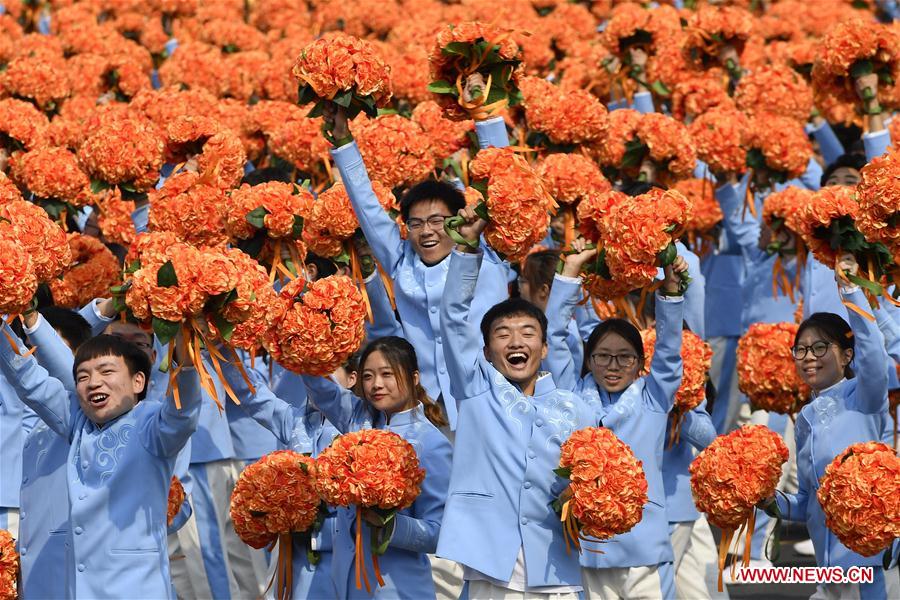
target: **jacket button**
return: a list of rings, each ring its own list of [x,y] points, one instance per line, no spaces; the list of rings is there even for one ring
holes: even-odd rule
[[[22,484],[26,484],[28,481],[28,477],[23,477],[22,480]]]
[[[441,336],[437,336],[435,339],[435,342],[438,344],[442,344],[442,340]]]
[[[77,566],[77,570],[80,572],[83,572],[87,569],[86,568],[84,564],[78,564]]]
[[[529,450],[528,453],[528,458],[532,459],[536,458],[536,454],[533,450]]]
[[[523,486],[526,489],[531,489],[532,485],[531,482],[526,481]]]
[[[73,530],[76,535],[79,535],[83,533],[83,528],[79,526],[77,526]]]
[[[27,553],[27,548],[23,546],[23,547],[20,548],[20,556],[25,556]]]
[[[84,500],[87,496],[87,494],[86,493],[82,493],[78,495],[79,500]]]
[[[89,463],[87,460],[83,460],[85,461],[82,461],[82,467],[83,469],[87,469],[89,465]]]
[[[430,312],[433,314],[437,313],[439,307],[433,306],[430,308]]]
[[[522,525],[527,525],[528,523],[528,519],[523,517],[520,522],[521,522]]]
[[[538,427],[542,427],[544,423],[542,419],[538,419],[535,421],[535,425]]]

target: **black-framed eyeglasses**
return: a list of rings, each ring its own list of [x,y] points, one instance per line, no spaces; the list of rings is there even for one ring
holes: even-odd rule
[[[417,231],[423,229],[426,224],[432,229],[438,229],[443,228],[445,219],[450,218],[451,215],[431,215],[427,219],[413,218],[407,219],[406,224],[409,231]]]
[[[797,345],[791,348],[792,357],[796,360],[801,360],[805,358],[810,351],[815,358],[823,358],[832,344],[830,342],[818,341],[808,346]]]
[[[637,360],[637,356],[633,354],[625,354],[617,355],[605,353],[595,353],[590,356],[591,360],[599,367],[609,367],[614,360],[618,366],[622,368],[629,368],[635,365]]]

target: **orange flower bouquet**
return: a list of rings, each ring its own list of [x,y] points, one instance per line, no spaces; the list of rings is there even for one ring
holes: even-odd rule
[[[675,84],[671,97],[672,116],[688,125],[696,118],[715,108],[734,108],[734,102],[729,95],[727,87],[718,77],[708,72],[697,75],[687,77]]]
[[[201,176],[193,172],[185,171],[168,178],[161,188],[153,190],[148,195],[150,204],[149,217],[149,228],[153,231],[170,231],[186,242],[199,245],[222,245],[228,241],[223,213],[227,198],[223,190],[213,185],[208,185]]]
[[[17,581],[19,570],[19,555],[15,547],[15,540],[8,530],[0,530],[0,600],[14,600],[18,598]]]
[[[76,233],[67,235],[72,257],[72,266],[58,278],[53,279],[49,282],[54,304],[62,307],[76,309],[84,306],[94,298],[108,296],[110,288],[120,281],[121,270],[119,261],[111,251],[97,238]]]
[[[714,195],[714,188],[715,184],[707,179],[690,178],[678,181],[673,188],[684,195],[690,202],[691,206],[685,227],[689,242],[702,254],[709,252],[716,243],[712,231],[723,219],[721,208]]]
[[[719,64],[719,56],[726,46],[732,46],[738,55],[742,54],[746,43],[753,31],[753,15],[745,9],[737,6],[721,6],[703,5],[688,18],[685,30],[687,34],[682,47],[685,59],[696,68],[704,70]],[[741,66],[733,59],[728,59],[725,66],[733,80],[741,79]]]
[[[448,25],[438,33],[429,55],[432,81],[428,87],[449,118],[456,120],[485,120],[500,113],[504,108],[520,103],[522,98],[518,85],[524,71],[522,53],[513,36],[514,31],[479,22],[465,22]],[[468,102],[462,97],[468,76],[480,74],[486,84],[480,95]]]
[[[226,230],[231,237],[239,241],[238,247],[251,256],[259,260],[264,256],[271,257],[269,272],[271,280],[284,276],[288,279],[296,278],[303,268],[305,249],[302,239],[303,225],[310,215],[315,201],[307,188],[296,184],[272,181],[253,186],[246,184],[231,192],[224,216]]]
[[[160,343],[169,347],[163,366],[168,371],[176,405],[180,408],[180,400],[175,381],[179,368],[169,369],[174,348],[174,339],[181,330],[190,351],[202,385],[221,410],[222,406],[212,378],[200,352],[200,342],[207,348],[213,367],[218,370],[219,362],[226,360],[211,339],[218,338],[229,342],[235,327],[249,317],[254,305],[252,282],[245,281],[252,276],[239,261],[241,251],[219,247],[195,247],[180,240],[171,232],[143,234],[136,239],[127,257],[126,281],[112,289],[117,311],[129,311],[138,321],[149,324]],[[225,392],[238,405],[239,401],[227,383],[223,381]],[[233,359],[242,372],[241,362],[235,355]]]
[[[773,495],[782,472],[782,466],[789,458],[789,451],[780,436],[765,426],[759,425],[746,425],[730,433],[718,437],[696,457],[690,466],[692,492],[697,509],[707,514],[708,521],[723,530],[719,551],[719,581],[718,590],[722,591],[722,573],[727,552],[736,531],[746,528],[747,532],[743,562],[745,567],[749,562],[750,540],[754,529],[756,504]]]
[[[658,188],[654,188],[646,193],[614,205],[600,225],[602,249],[597,261],[604,263],[612,279],[625,283],[632,289],[644,288],[652,283],[658,272],[658,268],[671,264],[678,256],[674,243],[682,233],[690,211],[690,202],[683,194],[674,190],[664,191]],[[681,283],[685,289],[690,280],[686,275]]]
[[[371,178],[378,181],[389,189],[404,186],[410,186],[427,178],[434,170],[434,162],[429,141],[422,129],[415,121],[396,114],[390,114],[371,119],[359,118],[352,123],[353,134]]]
[[[275,126],[266,134],[269,149],[275,156],[288,162],[292,168],[307,175],[314,181],[318,182],[329,179],[325,165],[330,161],[328,153],[330,145],[328,140],[324,139],[321,132],[323,120],[319,118],[312,119],[301,116],[293,116]]]
[[[900,487],[900,460],[895,451],[885,444],[873,441],[853,444],[837,456],[826,469],[817,492],[817,498],[824,512],[827,526],[846,547],[864,556],[872,556],[890,546],[896,538],[900,538],[900,504],[897,500],[897,491]]]
[[[345,109],[349,120],[362,112],[373,118],[377,115],[377,109],[387,106],[392,96],[391,83],[389,77],[390,69],[372,43],[343,33],[333,32],[321,37],[304,48],[292,68],[293,75],[300,83],[298,103],[302,105],[317,102],[308,117],[322,116],[325,107],[332,103]]]
[[[698,336],[689,330],[683,330],[681,354],[683,365],[682,383],[676,393],[674,404],[671,413],[672,424],[669,442],[670,447],[678,442],[680,438],[680,428],[686,414],[700,405],[706,397],[706,384],[712,359],[712,348]],[[645,358],[645,365],[643,375],[649,374],[649,368],[655,348],[656,334],[655,329],[645,329],[641,331]]]
[[[893,278],[895,264],[891,252],[882,242],[869,242],[857,227],[860,211],[856,190],[845,186],[829,186],[819,190],[803,210],[799,211],[796,219],[798,231],[804,243],[819,262],[829,266],[836,266],[841,255],[845,253],[853,254],[860,267],[860,274],[856,276],[840,273],[842,277],[863,288],[870,302],[875,304],[879,295],[889,296],[886,290],[887,278]],[[853,303],[845,302],[848,309],[860,311]],[[865,313],[867,319],[872,316]]]
[[[272,329],[281,307],[278,296],[273,287],[272,282],[265,268],[256,260],[241,250],[230,248],[225,251],[235,263],[242,276],[238,283],[238,298],[240,310],[246,314],[246,318],[234,326],[229,342],[234,347],[249,351],[252,362],[261,347],[262,342]]]
[[[497,252],[510,261],[515,262],[525,257],[530,250],[545,237],[550,220],[550,211],[555,210],[556,204],[546,189],[541,178],[523,158],[508,148],[492,148],[482,149],[469,165],[470,185],[481,193],[485,199],[475,207],[475,212],[489,223],[484,232],[485,241]],[[459,244],[478,245],[462,238],[456,229],[459,225],[459,217],[452,217],[445,220],[445,231]]]
[[[580,549],[580,541],[606,540],[629,531],[641,521],[644,506],[648,501],[648,485],[641,462],[634,455],[630,447],[623,442],[609,429],[601,427],[590,427],[573,432],[561,448],[559,468],[554,470],[555,474],[570,481],[569,485],[560,497],[554,501],[554,507],[561,515],[567,547],[571,544]]]
[[[635,178],[643,162],[650,161],[658,172],[656,176],[660,181],[671,183],[690,176],[696,163],[696,152],[687,128],[681,122],[660,113],[641,114],[629,109],[613,111],[610,117],[609,135],[600,145],[599,161],[615,174]]]
[[[613,206],[619,203],[628,201],[630,197],[615,189],[604,192],[588,194],[578,205],[576,215],[579,233],[591,243],[599,245],[601,237],[601,223],[608,215]],[[590,295],[593,306],[598,315],[607,314],[601,302],[618,299],[624,296],[632,289],[628,283],[613,279],[605,262],[599,253],[597,260],[587,266],[582,274],[584,290]]]
[[[81,169],[75,155],[65,148],[56,148],[44,147],[23,153],[15,153],[10,159],[10,177],[19,185],[34,194],[36,201],[55,218],[60,217],[64,211],[75,213],[78,207],[95,202],[88,177]]]
[[[98,196],[96,206],[98,213],[98,225],[105,241],[127,247],[134,241],[136,234],[134,223],[132,219],[132,214],[136,209],[135,201],[123,199],[121,192],[117,187],[102,191]]]
[[[705,162],[713,174],[742,173],[746,170],[747,146],[750,130],[750,121],[739,111],[729,106],[720,106],[698,116],[688,127],[699,159]]]
[[[789,179],[801,176],[804,172],[812,155],[812,147],[803,128],[802,122],[786,117],[770,114],[759,113],[750,118],[747,141],[746,165],[753,170],[757,180],[761,177],[769,185],[776,183],[783,183]],[[772,135],[772,131],[777,131],[778,135]]]
[[[153,187],[159,179],[159,173],[164,161],[165,144],[163,138],[149,122],[133,118],[113,120],[98,127],[89,134],[78,150],[78,159],[84,170],[92,180],[92,191],[97,192],[110,186],[118,186],[124,191],[136,193],[145,192]]]
[[[177,118],[166,126],[166,152],[168,161],[183,164],[192,159],[196,161],[197,171],[204,181],[210,185],[224,190],[237,186],[243,176],[246,154],[240,138],[214,118],[189,116],[185,115]]]
[[[773,192],[765,198],[762,219],[772,232],[772,240],[766,248],[767,253],[778,255],[773,266],[773,297],[778,295],[779,291],[794,300],[794,290],[799,284],[799,279],[806,261],[806,247],[798,233],[799,229],[798,216],[813,199],[814,192],[794,186],[790,186],[782,190]],[[796,257],[797,261],[795,278],[792,282],[784,270],[783,257],[792,255]],[[792,238],[794,242],[793,248],[789,243]]]
[[[22,251],[14,237],[0,235],[0,312],[9,315],[18,315],[25,311],[31,304],[37,290],[38,282],[30,254]],[[12,348],[18,348],[18,344],[12,344]]]
[[[364,429],[339,436],[317,458],[316,489],[326,504],[347,507],[356,505],[356,588],[362,589],[361,575],[368,593],[372,593],[367,568],[363,563],[362,521],[364,508],[370,510],[379,516],[383,525],[372,528],[370,544],[375,577],[378,585],[384,586],[377,557],[385,552],[396,524],[395,516],[397,512],[412,505],[420,493],[420,486],[427,474],[420,466],[414,447],[394,432],[377,429]]]
[[[31,103],[13,98],[5,98],[0,101],[0,133],[5,134],[2,143],[3,148],[8,154],[17,151],[37,149],[46,142],[49,119]]]
[[[298,373],[314,375],[329,375],[360,347],[364,334],[365,307],[361,293],[348,277],[335,275],[311,283],[298,278],[285,285],[280,294],[280,307],[270,334],[264,341],[264,345],[273,358],[287,369]]]
[[[739,340],[737,368],[739,388],[742,393],[746,394],[754,408],[789,415],[796,413],[809,398],[810,391],[807,385],[797,375],[791,351],[798,328],[796,323],[754,323]]]
[[[185,491],[181,482],[176,476],[172,476],[168,495],[167,512],[167,525],[171,526],[180,510],[185,499]]]
[[[545,79],[536,77],[526,77],[520,83],[527,124],[532,133],[528,140],[532,146],[539,145],[567,150],[578,144],[599,142],[607,133],[608,122],[607,109],[596,97],[583,89],[567,90],[555,85]]]
[[[460,150],[466,147],[469,142],[469,134],[474,132],[474,124],[472,120],[455,121],[445,118],[441,107],[432,100],[427,100],[418,104],[413,110],[411,117],[422,129],[430,142],[431,153],[437,167],[444,166],[444,161]]]
[[[565,225],[565,247],[569,247],[575,236],[575,211],[580,202],[589,196],[605,193],[611,190],[612,186],[595,163],[583,155],[558,153],[548,155],[539,163],[538,174],[542,179],[549,194],[559,204],[563,214]]]
[[[802,77],[786,65],[767,65],[743,76],[735,90],[735,101],[737,108],[750,115],[761,113],[769,113],[793,119],[800,122],[807,122],[813,109],[813,100],[812,89]]]
[[[290,450],[278,450],[265,455],[261,459],[245,468],[239,477],[232,493],[230,514],[237,534],[244,543],[256,549],[267,548],[272,551],[278,545],[277,579],[275,597],[281,600],[289,600],[291,593],[293,541],[297,538],[307,549],[307,556],[310,564],[318,563],[318,555],[311,549],[311,535],[321,524],[323,518],[322,501],[317,493],[316,470],[316,460]]]
[[[847,103],[862,108],[855,87],[855,79],[874,73],[878,76],[877,100],[882,109],[894,109],[900,100],[897,87],[900,76],[900,40],[896,31],[891,26],[867,19],[858,18],[844,21],[835,25],[819,42],[815,63],[812,70],[812,81],[817,94],[827,95],[842,103]],[[866,100],[876,99],[874,90],[867,89]]]
[[[876,243],[880,242],[890,250],[896,263],[900,257],[900,183],[897,176],[900,171],[900,154],[893,150],[887,154],[875,158],[862,168],[860,182],[857,188],[857,198],[859,205],[856,222],[859,229],[869,242]]]

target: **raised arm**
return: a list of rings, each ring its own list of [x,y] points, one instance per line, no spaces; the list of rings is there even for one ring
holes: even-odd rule
[[[16,341],[20,355],[15,353],[9,342],[3,339],[0,345],[0,371],[16,392],[20,400],[30,408],[57,434],[69,439],[76,412],[80,410],[77,398],[74,394],[69,394],[62,383],[49,375],[33,356],[24,356],[25,349],[8,324],[2,323],[7,338]]]
[[[826,165],[830,165],[846,152],[843,146],[830,125],[825,119],[818,117],[816,123],[808,125],[808,130],[812,133],[817,142]]]
[[[461,400],[473,396],[482,391],[479,386],[482,382],[476,378],[478,354],[482,351],[484,344],[480,336],[480,324],[469,321],[470,313],[483,256],[480,250],[473,253],[462,252],[458,250],[452,250],[447,278],[450,285],[445,286],[440,309],[440,327],[445,349],[444,356],[450,379],[451,392],[456,399]]]
[[[715,194],[723,213],[725,227],[730,239],[738,244],[746,261],[751,262],[759,261],[764,259],[764,253],[757,246],[760,233],[760,223],[751,215],[749,210],[745,210],[743,199],[739,193],[740,186],[735,186],[729,183],[725,183],[716,189]]]
[[[72,351],[55,330],[40,314],[36,313],[37,317],[30,327],[25,327],[25,332],[31,342],[36,348],[34,354],[39,364],[45,368],[50,376],[59,380],[68,392],[75,393],[75,384],[73,374],[74,357]]]
[[[548,346],[548,353],[545,362],[546,367],[550,372],[558,388],[572,391],[576,389],[579,380],[582,365],[576,364],[567,342],[568,334],[568,323],[573,317],[577,304],[581,297],[582,291],[580,278],[557,274],[554,278],[546,310],[548,322],[547,340]]]
[[[156,418],[152,419],[142,433],[144,446],[157,457],[175,457],[184,447],[198,426],[203,398],[198,374],[193,365],[184,365],[176,377],[181,409],[176,408],[172,390],[163,402]]]
[[[365,414],[366,410],[363,400],[354,395],[351,391],[342,387],[330,378],[303,375],[303,380],[306,386],[310,400],[341,433],[346,433],[353,430],[355,425],[371,419]]]
[[[878,415],[887,409],[888,378],[887,371],[889,360],[884,348],[884,339],[877,325],[853,310],[848,311],[849,323],[856,337],[854,357],[857,385],[854,401],[861,412]],[[864,311],[870,310],[866,297],[859,288],[851,289],[844,288],[841,295],[843,299],[850,302]]]
[[[366,323],[366,337],[370,340],[388,336],[403,336],[402,327],[397,319],[384,283],[377,268],[365,281],[366,289],[373,315],[373,323]]]
[[[395,527],[390,543],[390,547],[426,554],[433,554],[436,550],[449,483],[449,478],[452,456],[452,448],[448,441],[435,431],[426,439],[434,445],[429,448],[418,448],[421,467],[425,469],[426,476],[421,485],[421,492],[412,507],[412,515],[397,514]]]
[[[706,401],[704,400],[698,407],[686,413],[682,421],[679,435],[699,451],[703,450],[718,436],[709,414],[706,409]]]
[[[900,362],[900,326],[883,305],[874,310],[877,325],[883,336],[885,341],[885,350],[890,357],[896,362]]]
[[[673,406],[675,394],[681,384],[683,369],[681,354],[682,340],[682,327],[684,316],[684,297],[675,294],[679,288],[680,274],[687,272],[687,266],[683,258],[678,257],[674,263],[666,268],[666,277],[656,297],[655,311],[656,315],[656,338],[655,347],[646,384],[651,403],[658,410],[669,412]]]
[[[93,300],[79,310],[79,314],[86,319],[91,328],[91,335],[94,336],[101,334],[105,330],[109,323],[113,321],[115,317],[111,299],[98,298]]]

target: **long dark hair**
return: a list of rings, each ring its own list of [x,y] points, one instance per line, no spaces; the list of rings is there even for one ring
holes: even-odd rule
[[[375,339],[367,345],[360,355],[359,364],[360,376],[357,383],[355,392],[361,397],[365,397],[361,373],[364,369],[368,358],[373,352],[379,351],[393,370],[401,392],[411,394],[417,401],[422,403],[426,417],[437,427],[442,427],[448,424],[441,409],[428,395],[420,383],[413,385],[414,376],[419,370],[416,354],[412,345],[405,339],[393,335]]]
[[[638,358],[639,372],[643,367],[645,356],[643,350],[643,342],[639,330],[631,323],[623,319],[614,318],[601,322],[591,333],[585,345],[584,358],[582,368],[582,377],[590,371],[590,356],[597,344],[606,334],[611,333],[617,334],[626,340],[633,348]]]
[[[800,338],[806,330],[813,329],[820,333],[825,340],[836,345],[842,350],[851,350],[853,354],[851,361],[855,353],[855,336],[849,324],[841,317],[833,313],[819,312],[813,314],[802,322],[798,329],[794,342],[795,347]],[[855,376],[849,363],[844,369],[844,377],[851,379]]]

